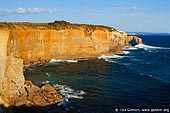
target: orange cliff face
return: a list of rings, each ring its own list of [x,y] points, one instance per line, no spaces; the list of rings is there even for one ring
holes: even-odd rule
[[[142,40],[140,38],[133,36],[127,36],[126,32],[111,31],[105,28],[96,29],[88,32],[83,29],[72,29],[72,28],[56,30],[54,29],[42,29],[44,30],[30,28],[24,29],[20,29],[18,28],[14,29],[0,28],[0,86],[0,104],[13,105],[21,105],[29,103],[37,103],[28,100],[27,95],[31,95],[24,89],[28,88],[24,78],[23,74],[23,70],[24,65],[28,65],[32,65],[42,61],[47,61],[51,59],[68,59],[91,58],[95,58],[103,54],[108,55],[112,55],[118,53],[122,53],[121,49],[125,47],[130,45],[129,43],[132,39],[138,43],[142,43]],[[35,94],[30,94],[33,95],[31,99],[35,101],[33,96],[39,97],[41,95],[35,95],[39,92],[43,90],[33,85],[30,85],[34,87],[29,89],[31,93],[34,88]],[[44,103],[44,105],[48,104],[43,100],[44,96],[39,99]],[[59,95],[58,98],[54,99],[55,102],[58,102],[61,98]],[[41,102],[37,104],[41,106]],[[22,100],[20,99],[22,96]]]
[[[0,29],[0,104],[4,104],[2,105],[7,106],[10,104],[8,103],[12,103],[13,98],[24,90],[23,88],[25,79],[24,80],[23,71],[23,60],[18,58],[16,58],[12,56],[8,56],[7,53],[7,47],[10,36],[9,37],[10,31],[11,30],[5,29]]]
[[[89,35],[88,35],[82,30],[67,29],[65,30],[41,30],[29,29],[27,30],[11,30],[10,33],[10,37],[8,43],[8,55],[11,55],[16,56],[24,60],[25,63],[32,62],[40,60],[49,60],[53,58],[60,59],[71,59],[89,57],[95,57],[99,56],[103,54],[108,54],[117,53],[117,50],[111,51],[115,48],[121,50],[125,45],[127,45],[130,40],[133,40],[133,38],[129,40],[129,39],[126,33],[121,34],[121,33],[114,31],[115,32],[110,32],[106,30],[96,30]]]
[[[5,29],[1,29],[0,32],[0,104],[5,102],[4,101],[4,100],[2,96],[4,94],[3,91],[4,93],[3,86],[5,79],[5,70],[6,66],[7,52],[7,43],[9,36],[9,30]]]
[[[35,30],[31,29],[29,30],[11,30],[10,33],[10,39],[8,43],[8,55],[12,54],[13,56],[17,56],[24,60],[26,62],[28,62],[40,60],[48,60],[54,58],[64,59],[67,58],[72,59],[70,58],[85,57],[97,56],[101,53],[104,52],[108,52],[109,48],[109,38],[107,35],[107,33],[103,32],[95,31],[92,36],[86,36],[84,32],[80,30],[70,30],[72,29],[64,30],[58,30],[60,31],[54,30]]]
[[[65,58],[71,57],[77,55],[87,55],[85,54],[92,55],[97,54],[95,50],[94,49],[92,39],[91,41],[90,37],[86,37],[83,31],[75,30],[59,30],[61,31],[54,30],[35,30],[29,29],[31,30],[12,30],[10,33],[10,35],[11,39],[9,43],[8,54],[12,54],[21,58],[25,61],[35,61],[39,59],[44,60],[48,60],[52,58],[62,58],[67,57]]]

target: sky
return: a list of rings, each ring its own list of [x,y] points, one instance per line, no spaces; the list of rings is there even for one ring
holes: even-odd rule
[[[0,0],[0,21],[2,22],[6,21],[7,22],[52,22],[56,20],[63,20],[68,21],[74,23],[95,24],[100,25],[104,25],[116,28],[117,30],[129,32],[170,32],[170,0]]]

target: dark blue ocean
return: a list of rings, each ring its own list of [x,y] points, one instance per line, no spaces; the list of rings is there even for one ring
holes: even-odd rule
[[[81,97],[85,97],[83,99],[69,98],[64,106],[69,109],[70,108],[75,108],[77,112],[84,113],[121,113],[125,111],[136,113],[140,112],[145,113],[143,110],[145,109],[149,110],[149,112],[153,111],[157,113],[164,113],[170,109],[170,35],[157,35],[139,35],[139,37],[143,39],[144,45],[138,45],[134,47],[130,47],[123,50],[125,54],[123,55],[114,55],[110,57],[106,56],[102,56],[97,59],[84,59],[76,61],[57,61],[50,64],[40,65],[29,68],[25,70],[25,78],[32,80],[34,84],[40,85],[43,83],[47,82],[53,85],[66,85],[75,90],[82,90],[86,93]]]

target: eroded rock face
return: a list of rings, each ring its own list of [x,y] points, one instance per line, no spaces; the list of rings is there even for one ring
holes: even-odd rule
[[[55,30],[47,30],[25,29],[27,30],[22,29],[8,30],[10,29],[0,28],[0,103],[7,106],[12,105],[19,106],[24,105],[28,105],[45,106],[51,104],[56,103],[60,101],[62,97],[58,94],[54,88],[48,84],[44,85],[40,87],[35,86],[31,81],[25,81],[23,73],[23,67],[27,65],[31,65],[44,62],[54,58],[59,59],[69,59],[86,58],[97,57],[103,54],[110,55],[123,53],[121,49],[127,46],[130,46],[129,42],[132,40],[136,41],[136,43],[140,44],[143,42],[140,38],[133,36],[129,36],[124,32],[113,31],[109,31],[103,28],[94,30],[87,34],[84,30],[71,29]]]
[[[11,54],[7,55],[7,50],[8,44],[10,40],[9,30],[7,29],[2,29],[0,32],[0,39],[1,37],[0,46],[0,91],[0,105],[9,106],[13,105],[16,106],[27,105],[40,106],[44,106],[49,104],[53,104],[58,102],[61,100],[61,96],[55,91],[53,89],[52,91],[52,86],[48,85],[46,85],[41,88],[37,87],[38,86],[33,85],[31,81],[26,81],[25,83],[25,79],[23,75],[23,60],[19,58],[15,55]],[[51,90],[50,90],[46,88],[50,88]]]
[[[7,55],[7,45],[9,37],[9,32],[11,32],[7,29],[1,29],[0,34],[0,83],[2,83],[3,83],[5,76],[4,78],[5,73],[4,75],[5,71],[6,64],[5,66],[6,63]],[[3,85],[1,84],[0,87],[0,93],[3,91],[1,89],[3,89]]]
[[[21,93],[25,93],[24,89],[23,85],[24,87],[24,82],[25,80],[23,74],[23,60],[18,58],[16,58],[12,56],[8,56],[6,62],[6,66],[4,75],[3,90],[4,91],[3,98],[5,101],[6,102],[10,104],[13,104],[14,101],[13,100],[19,96],[17,95],[23,94]]]
[[[27,105],[30,106],[44,106],[57,103],[61,101],[62,98],[58,93],[51,85],[47,84],[44,85],[40,87],[35,86],[31,81],[27,80],[26,79],[24,86],[25,91],[26,93],[22,95],[18,96],[20,97],[16,99],[14,103],[15,106]]]
[[[132,36],[129,37],[125,32],[110,31],[103,29],[99,30],[95,30],[89,34],[88,35],[82,30],[71,29],[59,30],[60,31],[54,30],[39,30],[31,29],[25,30],[19,29],[21,30],[11,30],[10,33],[10,38],[8,44],[8,55],[11,54],[17,56],[22,59],[24,60],[24,64],[27,65],[31,65],[35,63],[41,63],[41,61],[49,60],[53,58],[60,59],[68,59],[93,57],[97,57],[103,54],[113,54],[122,53],[121,49],[124,47],[129,45],[129,41],[133,40],[137,42],[138,43],[142,43],[142,42],[138,37]]]
[[[127,39],[128,43],[129,42],[133,40],[137,43],[135,44],[143,44],[142,39],[141,39],[136,36],[128,36]]]
[[[126,33],[122,31],[118,31],[120,32],[114,31],[116,32],[111,32],[110,35],[110,44],[111,42],[110,48],[109,48],[111,53],[116,54],[122,54],[123,52],[122,53],[122,48],[123,48],[127,46],[131,46],[131,44],[129,42],[133,40],[138,44],[142,44],[142,40],[139,38],[135,36],[128,36],[127,33]]]
[[[1,104],[2,104],[6,103],[7,107],[9,105],[20,106],[24,105],[31,106],[45,106],[50,104],[54,104],[60,102],[62,98],[58,93],[51,85],[47,84],[44,85],[40,87],[36,86],[30,81],[25,80],[23,74],[23,60],[16,58],[12,56],[8,56],[6,62],[5,74],[3,83],[2,84],[1,94],[0,99]]]

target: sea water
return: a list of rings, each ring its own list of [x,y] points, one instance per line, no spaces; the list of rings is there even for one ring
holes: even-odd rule
[[[34,84],[40,85],[43,83],[49,83],[55,86],[62,85],[68,85],[63,89],[63,94],[72,94],[67,97],[65,96],[64,106],[68,108],[76,108],[77,112],[84,113],[110,113],[127,111],[136,113],[137,112],[143,112],[143,110],[147,110],[151,111],[156,110],[166,110],[170,109],[170,35],[140,35],[139,37],[143,39],[144,44],[137,45],[133,47],[128,47],[123,49],[124,53],[123,55],[119,55],[107,56],[103,55],[97,59],[75,60],[68,60],[64,61],[53,59],[49,63],[42,65],[31,67],[25,70],[25,78],[32,80]],[[81,90],[83,93],[82,98],[76,98]]]

